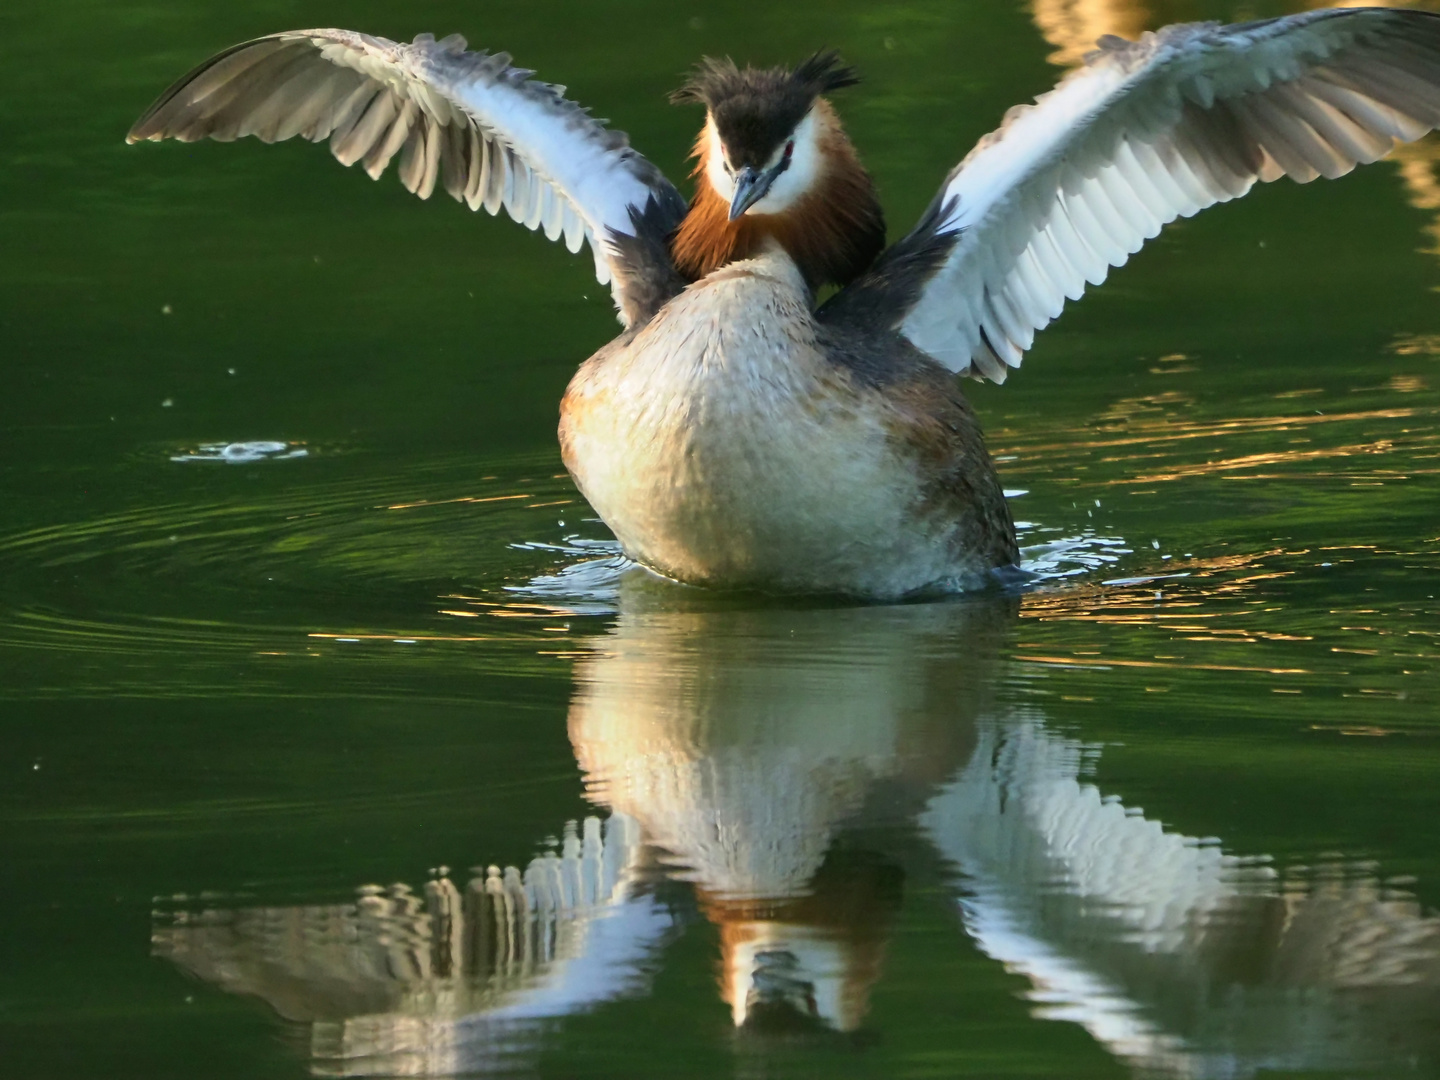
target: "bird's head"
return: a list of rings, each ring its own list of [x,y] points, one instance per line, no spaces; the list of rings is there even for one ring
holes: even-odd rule
[[[848,281],[872,259],[883,242],[883,220],[869,180],[824,93],[858,83],[858,75],[832,51],[820,51],[794,68],[741,69],[730,59],[705,59],[671,100],[704,105],[707,119],[695,145],[697,194],[674,247],[678,265],[689,276],[700,277],[727,261],[751,255],[762,236],[777,237],[813,283]]]
[[[821,94],[859,82],[853,69],[842,66],[835,51],[818,52],[795,68],[740,69],[729,59],[706,58],[697,69],[689,82],[671,97],[675,102],[696,102],[706,106],[706,123],[696,150],[700,170],[715,192],[728,203],[731,221],[744,213],[769,214],[784,212],[814,187],[826,169],[825,155],[843,135]]]

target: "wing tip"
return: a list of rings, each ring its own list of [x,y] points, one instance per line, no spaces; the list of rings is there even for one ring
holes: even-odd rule
[[[151,105],[132,124],[126,134],[125,141],[128,145],[143,141],[157,141],[163,138],[163,132],[156,128],[153,122],[157,109],[157,105]]]

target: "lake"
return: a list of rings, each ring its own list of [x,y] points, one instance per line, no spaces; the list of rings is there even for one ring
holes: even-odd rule
[[[555,442],[556,403],[576,365],[616,332],[610,301],[589,263],[512,224],[368,179],[302,142],[124,146],[127,127],[171,80],[223,46],[279,29],[337,25],[398,38],[458,32],[562,83],[679,182],[699,116],[664,99],[703,53],[777,64],[835,45],[866,79],[834,100],[879,187],[894,238],[906,232],[950,168],[1008,107],[1045,90],[1094,38],[1181,20],[1285,15],[1300,4],[1217,0],[854,3],[509,5],[262,0],[241,6],[57,0],[0,14],[1,125],[0,666],[0,1072],[36,1078],[389,1076],[692,1077],[1061,1077],[1440,1076],[1440,141],[1425,141],[1337,182],[1277,183],[1172,227],[1046,331],[1006,386],[966,384],[1013,502],[1032,587],[941,602],[877,605],[705,594],[628,568],[565,474]]]

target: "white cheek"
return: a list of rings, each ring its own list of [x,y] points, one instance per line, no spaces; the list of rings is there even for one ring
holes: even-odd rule
[[[716,194],[727,204],[732,200],[734,192],[734,181],[724,168],[724,151],[718,132],[713,124],[706,124],[709,142],[706,158],[706,177]]]
[[[805,117],[792,136],[794,148],[789,167],[778,176],[765,196],[750,207],[746,212],[753,214],[773,214],[785,211],[803,196],[815,184],[821,165],[813,112]]]

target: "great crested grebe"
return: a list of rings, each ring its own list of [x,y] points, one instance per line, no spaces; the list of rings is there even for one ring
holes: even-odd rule
[[[468,53],[463,38],[420,36],[410,45],[328,28],[275,34],[227,49],[179,80],[134,124],[128,139],[328,139],[334,157],[377,178],[398,152],[401,182],[424,199],[440,184],[457,200],[511,217],[576,251],[588,240],[600,282],[610,282],[624,332],[580,366],[561,403],[560,445],[571,476],[632,558],[671,578],[695,584],[886,597],[970,587],[1019,558],[1010,511],[956,373],[1002,382],[1042,327],[1173,219],[1246,193],[1258,179],[1337,177],[1440,125],[1440,16],[1416,11],[1349,7],[1236,25],[1176,24],[1134,41],[1104,37],[1083,66],[1030,106],[1018,107],[952,171],[916,227],[888,249],[875,190],[825,94],[858,81],[829,51],[789,69],[739,69],[730,61],[705,60],[675,99],[705,106],[691,203],[625,139],[501,54]],[[817,309],[817,289],[841,287]]]

